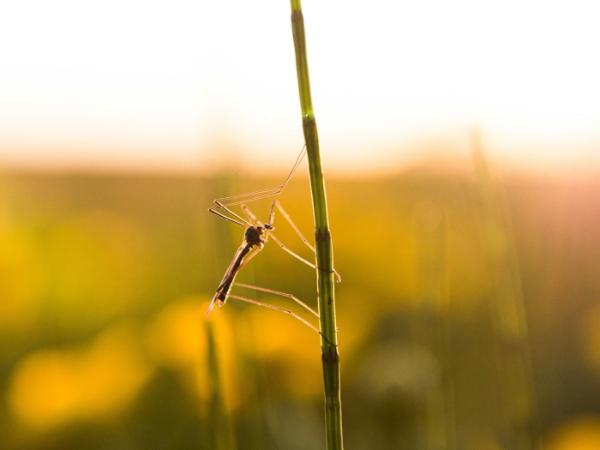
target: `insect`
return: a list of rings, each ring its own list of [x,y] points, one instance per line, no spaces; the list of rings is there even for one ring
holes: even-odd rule
[[[216,307],[221,307],[230,299],[246,302],[281,312],[294,318],[310,328],[320,334],[319,330],[309,322],[291,310],[237,295],[231,292],[234,284],[238,287],[249,289],[290,299],[318,318],[319,314],[312,308],[292,294],[242,283],[235,283],[236,278],[242,268],[263,249],[269,239],[273,240],[280,248],[298,260],[316,270],[316,265],[289,249],[274,233],[274,222],[276,210],[285,219],[304,244],[315,254],[315,248],[304,236],[278,200],[304,158],[305,147],[303,147],[286,179],[278,186],[249,193],[216,199],[213,201],[214,205],[208,211],[223,219],[244,227],[243,239],[214,294],[207,311],[207,316]],[[261,222],[246,204],[253,201],[273,198],[267,222]],[[241,208],[245,217],[235,212],[232,208],[237,206]],[[339,274],[334,271],[336,278],[340,280]]]

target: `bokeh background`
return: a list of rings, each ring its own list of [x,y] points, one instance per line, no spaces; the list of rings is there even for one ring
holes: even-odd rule
[[[0,261],[0,448],[13,450],[196,449],[323,449],[324,440],[319,339],[315,334],[288,316],[231,301],[207,322],[203,313],[243,235],[241,229],[206,213],[212,199],[280,184],[302,145],[288,2],[119,1],[91,2],[25,0],[2,6],[0,16]],[[600,450],[600,191],[598,149],[600,141],[600,65],[594,56],[600,35],[593,2],[481,1],[370,2],[305,0],[309,56],[328,192],[336,266],[343,278],[337,293],[346,449],[353,450]],[[289,292],[316,306],[315,273],[274,246],[269,245],[240,275],[240,281]],[[280,200],[306,235],[311,237],[312,217],[305,165],[301,167]],[[311,258],[291,229],[279,217],[277,233],[292,248]],[[285,300],[240,289],[237,293],[289,308]],[[268,215],[268,200],[251,205],[260,217]]]

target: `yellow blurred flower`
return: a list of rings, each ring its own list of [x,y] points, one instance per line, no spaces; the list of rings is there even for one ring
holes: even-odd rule
[[[156,363],[178,370],[183,382],[192,395],[196,395],[202,405],[208,400],[212,392],[209,370],[218,370],[220,382],[223,391],[218,394],[223,396],[225,405],[229,411],[237,408],[241,401],[235,375],[235,363],[236,357],[228,315],[215,310],[209,319],[212,327],[215,362],[215,369],[210,368],[208,346],[208,324],[205,314],[208,304],[207,299],[192,297],[173,302],[158,312],[146,328],[145,341],[150,355]]]
[[[159,363],[178,368],[195,366],[200,360],[205,351],[205,342],[203,330],[204,313],[201,301],[195,298],[188,298],[169,304],[158,313],[146,328],[146,343],[152,357]]]
[[[100,335],[89,345],[79,349],[64,350],[52,349],[38,351],[24,358],[15,369],[8,391],[8,399],[13,412],[24,424],[37,429],[46,429],[74,419],[90,419],[104,417],[116,414],[129,405],[152,372],[152,368],[141,358],[134,328],[129,325],[116,325]]]
[[[548,450],[596,450],[600,449],[600,416],[591,416],[580,418],[563,425],[555,432],[549,441]]]
[[[314,396],[322,392],[321,363],[319,336],[303,324],[286,315],[273,311],[264,310],[258,307],[249,306],[243,314],[243,319],[251,322],[254,331],[252,339],[246,339],[246,348],[257,356],[263,359],[276,359],[284,370],[284,378],[277,380],[290,392],[300,396]],[[316,325],[316,318],[306,317]],[[267,298],[265,301],[275,303]],[[305,312],[298,312],[306,316]]]

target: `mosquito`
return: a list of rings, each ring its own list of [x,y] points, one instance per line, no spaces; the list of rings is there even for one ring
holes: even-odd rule
[[[274,226],[275,212],[278,211],[288,223],[300,239],[312,252],[316,253],[315,248],[305,237],[278,200],[304,158],[306,147],[302,147],[290,172],[284,182],[277,186],[248,193],[215,199],[213,207],[209,208],[210,212],[223,219],[244,227],[243,239],[224,275],[207,309],[207,316],[216,307],[222,307],[229,298],[274,310],[291,316],[319,334],[319,329],[302,317],[291,310],[234,294],[231,292],[234,285],[243,288],[286,298],[299,305],[315,317],[319,317],[319,313],[292,294],[242,283],[235,283],[236,278],[242,268],[246,265],[262,250],[269,239],[273,240],[281,249],[299,261],[312,268],[317,269],[316,265],[288,248],[274,233]],[[273,198],[270,209],[267,222],[262,223],[246,204],[252,202]],[[245,216],[237,213],[231,208],[239,206]],[[339,275],[334,269],[334,274],[337,281],[342,281]]]

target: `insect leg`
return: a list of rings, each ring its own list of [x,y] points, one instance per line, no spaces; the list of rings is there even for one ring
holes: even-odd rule
[[[280,247],[283,250],[298,260],[302,262],[310,267],[314,269],[316,269],[316,265],[299,255],[294,252],[282,243],[273,233],[269,233],[270,238],[272,238]]]
[[[282,215],[298,236],[302,241],[312,252],[316,254],[316,251],[314,247],[302,233],[297,225],[293,221],[288,213],[284,209],[278,200],[276,203],[277,208]],[[333,270],[337,283],[341,282],[341,277],[337,271],[334,268]]]
[[[260,223],[260,222],[254,213],[244,204],[240,204],[240,207],[242,210],[250,220],[251,221],[254,223]]]
[[[302,233],[295,223],[292,220],[290,216],[284,209],[279,201],[276,204],[276,206],[279,211],[295,232],[305,245],[314,253],[317,253],[314,247]]]
[[[237,224],[241,226],[245,226],[245,223],[239,221],[226,215],[215,209],[211,208],[209,208],[209,212],[223,219]]]
[[[247,225],[251,225],[248,221],[236,213],[236,212],[229,208],[217,199],[212,202],[218,207],[216,208],[218,208],[223,210],[230,214],[230,215],[235,217],[237,220],[242,222]],[[212,208],[208,211],[214,212],[216,211]]]
[[[216,200],[222,204],[228,206],[235,206],[239,205],[243,203],[248,203],[264,199],[275,197],[281,194],[283,190],[284,186],[283,184],[274,187],[251,192],[228,197],[223,197]]]
[[[240,204],[240,207],[249,219],[255,223],[261,225],[262,223],[256,216],[248,206],[244,204]],[[278,200],[274,200],[272,203],[267,224],[272,226],[274,222],[275,211],[275,207]]]
[[[267,223],[272,227],[274,223],[275,215],[275,207],[278,203],[276,198],[272,203],[270,210],[269,216],[268,217],[268,221]]]
[[[265,308],[281,312],[290,316],[294,318],[302,323],[307,326],[318,334],[321,335],[320,331],[316,327],[306,320],[292,311],[287,309],[261,302],[252,299],[232,294],[229,297],[236,300],[264,307]]]
[[[319,314],[313,309],[305,303],[292,294],[280,291],[270,289],[242,283],[236,283],[236,286],[270,294],[287,298],[293,301],[308,311],[315,316],[319,318]]]
[[[305,154],[305,145],[303,145],[290,172],[284,182],[274,187],[268,188],[246,193],[216,199],[215,201],[225,207],[230,206],[235,206],[260,200],[279,196],[287,186],[293,177],[296,170],[299,166],[303,159]]]

